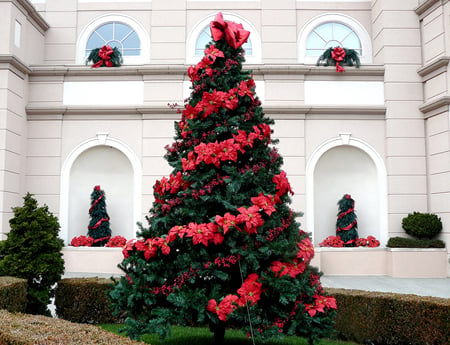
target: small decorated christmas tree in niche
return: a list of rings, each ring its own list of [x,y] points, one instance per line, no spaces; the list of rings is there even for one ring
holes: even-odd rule
[[[326,295],[321,287],[318,270],[308,265],[314,254],[313,246],[307,233],[301,230],[289,205],[292,191],[285,172],[281,170],[283,159],[272,146],[278,142],[271,138],[273,120],[264,115],[260,102],[255,93],[255,83],[250,72],[243,71],[244,52],[241,47],[250,34],[239,24],[224,21],[220,13],[211,24],[212,40],[206,47],[203,59],[195,66],[189,67],[188,74],[192,82],[192,93],[182,112],[181,120],[175,124],[176,134],[174,143],[167,148],[166,159],[174,170],[169,178],[163,178],[154,185],[154,202],[148,217],[149,228],[141,227],[139,240],[129,241],[123,251],[124,259],[120,266],[125,274],[116,284],[110,296],[118,312],[126,312],[126,330],[129,336],[136,338],[145,333],[158,333],[162,336],[170,335],[170,325],[209,325],[215,336],[216,344],[222,343],[227,326],[242,327],[250,336],[258,339],[281,334],[295,334],[308,337],[311,343],[331,331],[336,306],[335,299]]]
[[[358,238],[357,227],[357,223],[355,211],[355,203],[350,194],[345,194],[338,202],[339,211],[338,212],[336,224],[336,235],[344,242],[344,246],[350,247],[354,247]]]
[[[97,186],[95,186],[91,195],[91,206],[89,210],[89,214],[91,219],[88,228],[88,235],[94,239],[92,246],[103,246],[107,243],[111,236],[110,222],[110,218],[106,210],[106,205],[105,194],[98,184]]]

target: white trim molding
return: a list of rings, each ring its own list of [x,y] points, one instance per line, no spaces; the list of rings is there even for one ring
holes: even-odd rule
[[[361,63],[370,64],[372,63],[372,48],[371,37],[363,25],[353,18],[344,14],[334,13],[326,13],[317,16],[308,21],[301,30],[297,40],[298,58],[298,63],[311,64],[315,64],[319,56],[306,56],[306,43],[309,36],[316,27],[327,22],[336,22],[344,24],[354,30],[358,37],[361,43],[362,54],[360,58]]]
[[[379,238],[381,245],[385,245],[388,239],[388,207],[387,184],[387,172],[385,164],[382,158],[374,148],[362,139],[353,137],[351,133],[339,133],[339,136],[328,140],[324,142],[315,149],[308,160],[306,167],[305,183],[306,203],[306,230],[312,234],[312,239],[314,240],[315,215],[314,204],[314,174],[316,166],[319,160],[326,152],[335,147],[346,145],[352,146],[358,148],[367,154],[372,160],[375,165],[377,176],[377,182],[379,206],[379,215],[380,227]]]
[[[76,160],[82,153],[91,148],[98,146],[109,146],[118,150],[126,156],[130,162],[133,170],[133,179],[134,183],[133,188],[134,202],[133,213],[133,227],[134,231],[133,238],[136,238],[136,223],[141,221],[141,207],[142,179],[142,168],[140,160],[131,148],[120,140],[109,136],[108,132],[98,132],[95,137],[89,139],[81,143],[77,146],[69,153],[64,162],[61,170],[60,203],[60,212],[59,216],[61,229],[60,233],[65,245],[68,245],[69,240],[69,201],[70,179],[70,173],[73,165]]]
[[[261,63],[261,39],[255,27],[245,18],[236,14],[226,12],[222,12],[225,21],[231,21],[242,24],[245,30],[250,31],[250,38],[252,45],[252,56],[245,56],[246,63],[253,64],[257,64]],[[209,15],[196,23],[187,36],[186,53],[186,64],[193,64],[198,62],[202,58],[195,54],[195,48],[197,39],[202,30],[209,25],[211,21],[213,21],[217,13],[216,12]]]
[[[141,24],[133,18],[123,14],[113,13],[100,16],[94,19],[83,28],[77,40],[76,47],[76,64],[85,64],[86,56],[85,50],[87,42],[91,34],[99,27],[104,24],[115,21],[123,23],[131,27],[139,37],[141,46],[141,54],[138,56],[123,56],[124,64],[145,64],[150,62],[150,38],[149,34]]]

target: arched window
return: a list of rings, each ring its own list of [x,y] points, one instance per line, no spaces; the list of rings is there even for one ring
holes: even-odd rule
[[[361,63],[372,63],[372,52],[370,36],[363,26],[351,17],[340,14],[324,14],[314,18],[307,23],[300,34],[298,41],[298,59],[300,63],[311,64],[316,63],[319,56],[328,48],[338,46],[356,50],[359,55]]]
[[[108,45],[112,47],[117,47],[124,57],[127,56],[139,56],[141,49],[140,39],[134,29],[123,23],[115,21],[114,22],[106,23],[95,29],[88,39],[86,46],[86,57],[93,49]]]
[[[77,43],[77,51],[76,62],[81,64],[84,63],[91,50],[102,47],[104,45],[109,45],[112,47],[116,47],[121,51],[125,64],[140,64],[149,62],[149,36],[142,26],[132,18],[127,16],[115,14],[109,14],[100,17],[92,21],[82,30]]]
[[[360,57],[362,53],[361,44],[358,36],[352,28],[339,22],[327,22],[316,27],[308,36],[306,44],[306,55],[319,56],[323,53],[322,52],[330,47],[334,47],[338,46],[356,50]]]
[[[193,28],[188,36],[186,58],[188,64],[197,63],[203,55],[204,49],[206,44],[211,41],[210,22],[214,20],[215,15],[211,15],[198,22]],[[245,58],[247,63],[261,63],[261,44],[258,32],[256,30],[246,19],[236,15],[228,13],[223,13],[224,20],[231,21],[242,24],[245,30],[250,31],[250,36],[247,42],[242,46],[245,51]]]

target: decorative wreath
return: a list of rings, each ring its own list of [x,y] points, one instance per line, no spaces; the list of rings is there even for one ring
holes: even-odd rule
[[[358,54],[355,50],[339,47],[330,47],[319,57],[316,64],[317,66],[321,65],[325,66],[336,65],[336,72],[345,72],[345,69],[341,66],[343,65],[360,67],[360,62]]]
[[[86,60],[86,64],[93,62],[92,68],[105,67],[120,67],[123,62],[122,54],[117,47],[112,48],[108,45],[98,48],[92,50]]]

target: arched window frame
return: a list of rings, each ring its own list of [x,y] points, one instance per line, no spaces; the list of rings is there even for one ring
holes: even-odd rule
[[[319,56],[306,56],[306,44],[309,36],[313,31],[316,28],[322,24],[330,22],[335,22],[340,23],[349,27],[356,33],[361,43],[362,55],[359,57],[362,64],[372,64],[372,45],[370,36],[366,29],[357,21],[351,17],[342,14],[332,13],[327,14],[323,14],[315,17],[306,23],[299,35],[297,44],[298,48],[298,62],[306,64],[315,64]]]
[[[245,56],[246,63],[253,64],[257,64],[261,63],[261,39],[256,29],[247,19],[235,14],[224,12],[222,12],[225,21],[231,21],[242,24],[245,30],[250,31],[250,37],[252,45],[252,56]],[[198,62],[203,55],[201,56],[195,54],[195,50],[197,39],[204,28],[210,25],[210,22],[214,20],[216,13],[214,13],[204,18],[195,24],[189,34],[186,46],[186,64],[194,64]]]
[[[141,54],[137,56],[123,56],[124,64],[144,64],[150,62],[150,44],[149,35],[142,25],[132,18],[121,14],[108,14],[96,18],[84,27],[79,36],[77,41],[76,56],[76,64],[84,64],[86,59],[86,46],[89,38],[94,31],[103,25],[112,22],[119,22],[127,25],[133,29],[139,37],[141,46]]]

